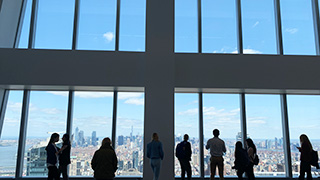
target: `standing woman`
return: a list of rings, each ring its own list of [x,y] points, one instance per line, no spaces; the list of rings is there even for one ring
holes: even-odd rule
[[[152,141],[147,145],[147,156],[150,160],[151,167],[154,175],[153,180],[158,180],[160,172],[161,162],[163,159],[164,155],[163,151],[162,144],[159,140],[158,134],[157,133],[153,133],[152,137]]]
[[[246,169],[247,175],[249,180],[253,180],[255,179],[254,172],[254,168],[253,170],[254,164],[254,159],[256,155],[257,152],[256,147],[252,140],[253,139],[248,138],[247,140],[246,138],[247,150],[249,159],[249,163],[247,167],[247,171]]]
[[[54,132],[51,136],[51,137],[45,150],[47,151],[47,160],[48,176],[48,180],[54,180],[52,179],[59,180],[60,180],[60,174],[57,168],[58,159],[58,155],[59,149],[56,145],[55,143],[59,141],[59,134],[55,133]]]
[[[301,154],[300,157],[300,171],[299,180],[303,180],[306,172],[307,174],[307,180],[312,180],[311,167],[310,163],[312,159],[312,152],[313,148],[308,138],[305,134],[301,134],[303,135],[300,135],[300,141],[301,147],[297,147],[297,150],[298,148]]]
[[[239,141],[237,141],[235,147],[235,159],[234,164],[236,164],[232,168],[237,170],[237,172],[238,180],[242,180],[243,178],[243,174],[246,170],[248,165],[249,165],[249,161],[247,152],[243,147],[242,143]]]
[[[71,146],[70,139],[68,134],[64,134],[62,138],[63,142],[62,148],[59,151],[60,156],[59,157],[59,169],[63,176],[63,180],[68,180],[68,171],[67,173],[68,166],[71,162],[70,161],[70,154]]]

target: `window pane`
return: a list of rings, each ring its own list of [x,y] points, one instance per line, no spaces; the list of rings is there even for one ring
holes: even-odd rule
[[[80,0],[79,17],[79,23],[78,34],[77,49],[88,50],[115,50],[115,36],[116,14],[116,0]]]
[[[46,155],[45,147],[47,146],[49,139],[52,133],[59,133],[61,138],[66,131],[67,106],[68,102],[68,92],[57,91],[53,92],[37,91],[32,91],[30,95],[29,115],[27,127],[27,133],[25,154],[25,158],[26,166],[24,166],[23,175],[26,176],[47,176],[47,172]],[[61,142],[59,142],[57,146],[61,146]]]
[[[239,94],[203,94],[203,107],[204,129],[204,147],[208,140],[213,137],[213,129],[219,129],[220,133],[220,138],[225,142],[227,150],[226,154],[224,156],[224,172],[225,176],[236,176],[236,172],[230,168],[234,165],[234,149],[236,141],[241,140],[240,112],[239,103]],[[204,148],[204,162],[205,176],[210,176],[210,169],[209,165],[211,156],[209,151]]]
[[[290,140],[292,164],[292,172],[294,177],[299,176],[300,164],[300,154],[295,146],[300,147],[300,142],[299,138],[301,134],[306,134],[311,142],[314,150],[320,152],[319,126],[320,128],[320,110],[319,112],[320,104],[320,96],[304,95],[288,95],[287,100],[288,98],[288,108],[289,124]],[[314,173],[318,171],[312,166],[312,173],[315,179],[317,177]]]
[[[35,48],[40,49],[71,49],[72,47],[74,13],[75,4],[74,0],[57,0],[53,1],[43,0],[39,0],[36,26],[35,37]]]
[[[281,116],[280,95],[246,95],[247,128],[248,138],[251,138],[254,142],[256,146],[260,161],[258,166],[254,166],[255,176],[285,176],[285,164],[283,144],[283,140],[282,125]]]
[[[200,176],[200,162],[199,139],[199,105],[198,101],[199,95],[195,93],[194,94],[176,93],[175,96],[175,149],[177,144],[184,140],[183,135],[188,133],[189,137],[189,141],[191,144],[192,156],[190,161],[192,170],[192,176]],[[180,164],[177,158],[175,158],[175,176],[181,176],[181,169]]]
[[[144,52],[145,50],[145,35],[146,13],[146,0],[121,0],[120,15],[120,25],[119,50],[122,51],[139,51]]]
[[[71,153],[72,157],[69,172],[70,176],[93,176],[93,171],[91,167],[91,162],[93,155],[96,150],[100,148],[102,139],[106,137],[111,138],[112,124],[113,102],[113,92],[75,92],[74,105],[73,132],[73,139]]]
[[[242,15],[243,47],[243,54],[277,54],[276,40],[275,25],[274,1],[270,0],[241,0]]]
[[[22,104],[23,91],[10,91],[9,96],[8,102],[5,115],[4,122],[2,129],[0,143],[0,177],[15,176],[17,153],[19,137],[20,124]]]
[[[198,21],[197,0],[175,0],[175,52],[198,52]]]
[[[117,121],[116,134],[116,149],[115,149],[118,159],[118,169],[116,173],[117,176],[135,176],[142,177],[143,169],[143,157],[144,153],[143,148],[143,138],[144,116],[144,93],[129,93],[119,92],[118,95]]]
[[[315,46],[315,42],[313,20],[312,11],[311,0],[281,0],[281,10],[282,26],[283,42],[284,54],[307,55],[316,55]]]
[[[237,36],[236,5],[235,0],[226,0],[220,1],[206,0],[202,0],[202,48],[204,53],[238,53],[237,46]]]
[[[29,34],[30,26],[31,14],[32,4],[32,0],[27,0],[25,1],[26,5],[25,10],[24,17],[25,18],[21,19],[21,24],[19,25],[23,27],[21,27],[21,31],[20,38],[18,44],[18,48],[28,48]]]

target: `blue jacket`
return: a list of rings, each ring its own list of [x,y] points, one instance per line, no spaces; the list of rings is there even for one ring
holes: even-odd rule
[[[163,159],[164,155],[162,145],[163,144],[159,141],[153,141],[149,143],[148,142],[147,149],[147,157],[151,159],[157,159],[161,158],[161,160]]]

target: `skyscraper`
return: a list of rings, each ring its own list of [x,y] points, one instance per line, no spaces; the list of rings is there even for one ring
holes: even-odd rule
[[[122,136],[118,136],[118,145],[120,146],[124,144],[124,136],[120,135]]]
[[[92,137],[91,142],[93,146],[97,146],[97,142],[98,138],[96,136],[96,131],[93,131],[92,133]]]
[[[133,168],[136,169],[138,169],[139,156],[139,152],[138,151],[134,151],[132,155],[133,157],[133,161],[132,159],[133,164]]]

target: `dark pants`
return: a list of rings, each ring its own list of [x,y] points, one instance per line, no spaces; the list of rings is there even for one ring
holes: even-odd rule
[[[223,162],[224,160],[222,156],[217,157],[213,156],[210,160],[211,160],[210,164],[211,172],[210,180],[214,180],[214,177],[216,173],[216,167],[218,167],[219,174],[220,180],[224,180],[223,172],[224,170],[224,164]]]
[[[245,169],[243,168],[239,169],[237,171],[238,180],[243,180],[243,174],[245,171]]]
[[[191,167],[190,163],[188,159],[179,159],[179,160],[181,167],[181,179],[184,180],[185,178],[185,172],[187,172],[187,174],[188,180],[191,180]]]
[[[50,180],[54,180],[52,179],[59,180],[60,180],[60,174],[56,166],[49,166],[48,169],[48,178],[46,179]]]
[[[307,180],[312,180],[311,167],[310,163],[303,161],[301,161],[300,166],[300,171],[299,180],[303,180],[305,176],[305,173],[307,173]]]
[[[248,179],[249,180],[255,180],[254,171],[253,166],[254,168],[254,164],[250,162],[248,166],[247,167],[245,172],[247,173]]]
[[[69,179],[68,176],[68,165],[59,165],[59,170],[63,177],[63,180],[68,180]]]

